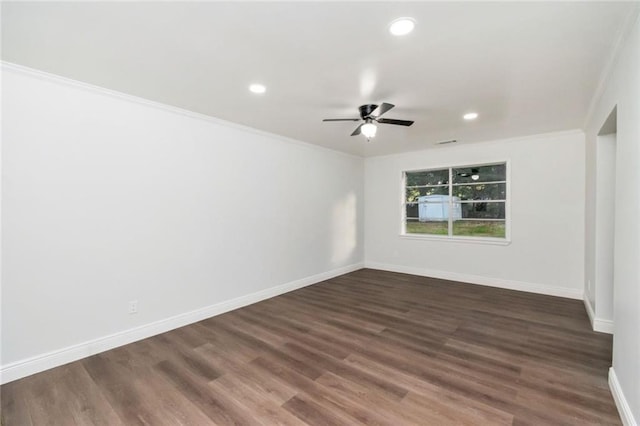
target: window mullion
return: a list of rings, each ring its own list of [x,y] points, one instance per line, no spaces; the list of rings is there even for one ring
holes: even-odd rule
[[[406,227],[407,216],[406,212],[408,203],[407,200],[406,190],[407,186],[407,173],[403,171],[402,178],[402,212],[401,233],[405,235],[407,226]]]
[[[449,167],[449,179],[448,183],[449,195],[448,230],[448,236],[452,236],[453,234],[453,177],[453,169]]]

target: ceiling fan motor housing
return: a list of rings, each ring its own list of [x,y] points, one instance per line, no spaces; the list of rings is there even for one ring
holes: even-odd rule
[[[363,119],[367,118],[378,106],[379,105],[371,104],[367,104],[359,107],[360,114],[362,118]]]

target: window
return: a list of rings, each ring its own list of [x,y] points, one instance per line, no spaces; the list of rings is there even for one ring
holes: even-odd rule
[[[404,173],[403,233],[407,235],[436,235],[448,237],[457,237],[506,238],[507,206],[507,164],[503,162],[492,164],[463,166],[419,171],[408,171]]]

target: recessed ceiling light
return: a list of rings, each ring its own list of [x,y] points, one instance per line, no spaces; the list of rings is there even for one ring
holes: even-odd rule
[[[398,36],[402,36],[410,33],[414,29],[415,25],[415,20],[407,17],[402,17],[404,18],[399,18],[391,22],[390,27],[389,25],[389,30],[392,35]]]
[[[466,120],[473,120],[477,118],[478,117],[478,113],[472,112],[464,115],[463,118]]]
[[[254,93],[261,94],[266,92],[266,88],[264,85],[260,84],[252,84],[249,86],[249,90]]]

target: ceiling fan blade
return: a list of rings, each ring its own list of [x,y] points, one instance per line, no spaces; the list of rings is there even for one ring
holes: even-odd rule
[[[410,126],[415,122],[413,121],[404,120],[392,119],[388,119],[382,118],[377,120],[378,123],[385,124],[389,124],[406,126]]]
[[[342,121],[360,121],[360,118],[340,118],[338,119],[324,119],[321,121],[325,122]]]
[[[364,124],[366,124],[367,123],[363,123],[358,126],[351,135],[351,136],[355,136],[360,134],[361,133],[361,129]]]
[[[385,103],[383,102],[382,104],[378,106],[375,110],[372,111],[370,115],[374,117],[379,117],[391,109],[394,108],[395,105],[389,103]]]

